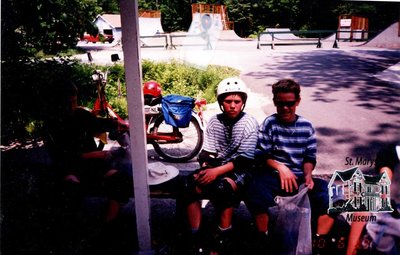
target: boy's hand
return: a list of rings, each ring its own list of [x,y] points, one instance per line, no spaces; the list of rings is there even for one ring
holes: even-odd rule
[[[278,170],[281,182],[281,189],[283,189],[287,192],[293,193],[292,192],[298,189],[298,186],[296,181],[297,177],[289,168],[284,165],[282,165]]]
[[[198,174],[194,175],[195,179],[195,181],[201,185],[201,186],[206,185],[215,180],[218,176],[218,171],[214,168],[209,168],[207,169],[201,170]]]
[[[314,183],[311,175],[306,175],[304,176],[305,182],[306,187],[310,190],[313,189],[314,185]]]

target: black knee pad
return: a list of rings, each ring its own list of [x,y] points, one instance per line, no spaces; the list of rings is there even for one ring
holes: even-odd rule
[[[236,199],[235,193],[230,183],[225,179],[221,179],[210,185],[210,187],[207,192],[209,195],[211,201],[214,205],[216,207],[220,209],[223,209],[234,206]]]
[[[184,177],[179,181],[179,185],[178,198],[182,201],[184,205],[187,205],[199,199],[199,195],[196,190],[196,182],[195,182],[193,174]]]
[[[230,177],[235,183],[239,189],[240,188],[247,186],[250,181],[251,177],[249,173],[245,172],[234,172]]]

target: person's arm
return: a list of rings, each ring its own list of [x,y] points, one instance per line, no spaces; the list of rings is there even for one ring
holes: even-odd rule
[[[298,189],[298,186],[296,181],[297,177],[287,166],[273,159],[269,158],[266,161],[267,166],[278,171],[281,183],[281,189],[283,189],[287,192],[293,192],[293,191]]]
[[[310,162],[306,162],[303,164],[303,168],[305,184],[306,185],[308,189],[313,189],[314,185],[314,183],[312,177],[312,173],[314,169],[314,164]]]
[[[77,110],[76,108],[76,115],[82,125],[86,126],[90,132],[94,135],[100,134],[105,132],[116,131],[128,131],[128,125],[126,121],[115,119],[98,117],[91,112],[89,112],[83,109],[78,108]]]
[[[308,139],[306,148],[304,153],[303,162],[303,171],[305,184],[309,189],[313,189],[314,185],[314,183],[312,177],[312,173],[315,168],[316,164],[317,143],[316,138],[315,130],[311,125],[310,127],[310,134]]]

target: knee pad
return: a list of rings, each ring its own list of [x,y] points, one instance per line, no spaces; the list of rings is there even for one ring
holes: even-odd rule
[[[210,199],[214,205],[218,208],[222,209],[226,208],[231,207],[235,204],[235,193],[230,183],[225,179],[222,179],[212,184],[208,192],[210,197]]]
[[[199,194],[197,194],[196,189],[196,183],[194,179],[193,174],[183,177],[182,178],[179,185],[179,189],[178,196],[182,201],[185,205],[187,205],[199,199]]]
[[[251,178],[249,174],[244,172],[236,172],[232,174],[231,179],[234,181],[238,188],[241,188],[245,186],[249,183]]]

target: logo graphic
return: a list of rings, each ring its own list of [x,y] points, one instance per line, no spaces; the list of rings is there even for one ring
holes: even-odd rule
[[[339,171],[335,171],[328,184],[329,194],[329,206],[328,213],[355,212],[392,212],[393,209],[390,203],[390,180],[386,172],[376,176],[364,175],[358,167],[354,167],[347,170]]]

